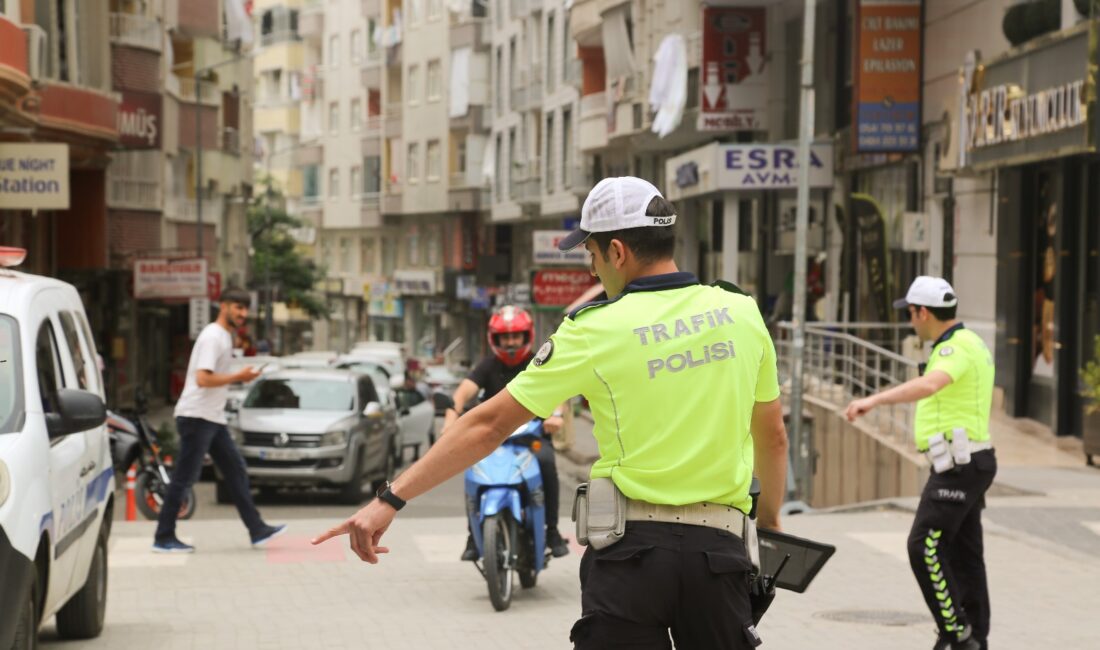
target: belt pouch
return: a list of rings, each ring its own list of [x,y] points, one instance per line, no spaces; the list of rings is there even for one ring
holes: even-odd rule
[[[588,545],[587,519],[588,517],[588,483],[581,483],[576,489],[572,512],[572,519],[575,523],[576,537],[578,544],[584,546]]]
[[[590,546],[597,550],[609,547],[621,540],[625,532],[626,514],[626,497],[619,490],[611,478],[596,478],[588,483],[586,498],[586,513],[577,512],[579,516],[586,514],[585,535]]]
[[[950,446],[955,465],[958,466],[969,464],[971,460],[971,448],[970,441],[965,428],[954,428],[953,435]]]
[[[950,447],[943,433],[936,433],[928,439],[929,447],[925,454],[932,466],[935,473],[939,474],[948,471],[954,467],[955,461]]]

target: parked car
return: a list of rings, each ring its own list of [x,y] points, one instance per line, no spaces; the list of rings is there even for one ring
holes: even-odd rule
[[[231,374],[235,373],[246,367],[251,367],[259,370],[264,374],[276,371],[280,368],[281,358],[273,356],[254,356],[250,357],[236,357],[231,360],[227,373]],[[249,390],[256,380],[248,383],[236,383],[230,384],[226,406],[227,411],[234,412],[238,410]]]
[[[336,364],[338,368],[370,376],[375,384],[383,404],[393,404],[398,411],[398,418],[402,433],[403,448],[413,448],[413,460],[418,459],[422,448],[425,450],[435,442],[435,410],[429,396],[415,390],[409,391],[404,388],[404,374],[391,375],[387,367],[379,363],[358,358],[344,356]]]
[[[0,648],[34,648],[40,624],[56,616],[57,632],[62,638],[85,639],[99,636],[104,624],[107,594],[107,551],[114,505],[115,478],[108,435],[102,383],[94,341],[79,294],[71,285],[49,278],[0,269],[0,602]],[[0,267],[20,264],[26,252],[20,249],[0,248]]]
[[[424,375],[423,380],[432,392],[442,392],[449,396],[453,394],[465,376],[454,373],[449,367],[442,365],[429,365],[424,367]]]
[[[403,374],[407,365],[402,344],[391,342],[368,341],[356,343],[349,353],[340,358],[345,359],[356,359],[370,361],[381,364],[387,368],[391,375]]]
[[[333,486],[339,488],[341,499],[349,503],[358,503],[394,476],[402,448],[401,430],[394,404],[382,402],[372,378],[347,370],[296,370],[277,371],[258,379],[248,393],[230,429],[240,448],[252,484],[261,487]],[[219,491],[220,501],[228,496],[223,486]]]
[[[339,355],[334,351],[303,351],[279,358],[282,368],[327,368],[332,367]]]

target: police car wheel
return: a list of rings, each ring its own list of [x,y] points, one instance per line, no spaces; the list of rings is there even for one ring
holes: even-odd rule
[[[512,530],[509,517],[503,512],[485,519],[483,526],[485,578],[487,582],[491,602],[496,611],[504,611],[510,607],[512,592],[512,573],[511,560],[513,547]]]
[[[89,639],[99,636],[103,628],[106,610],[108,569],[107,537],[102,531],[98,538],[85,584],[56,615],[57,628],[59,636],[66,639]]]
[[[23,600],[23,609],[18,618],[12,650],[35,650],[38,646],[37,640],[38,614],[37,610],[38,598],[37,569],[31,579],[31,584]]]

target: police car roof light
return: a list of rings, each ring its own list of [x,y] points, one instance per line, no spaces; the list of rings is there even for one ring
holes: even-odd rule
[[[0,266],[5,268],[18,266],[23,263],[26,257],[27,251],[22,248],[0,246]]]

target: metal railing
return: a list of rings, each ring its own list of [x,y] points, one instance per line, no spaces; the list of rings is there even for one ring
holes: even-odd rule
[[[161,52],[163,45],[164,31],[158,18],[143,15],[124,13],[111,13],[110,18],[110,34],[112,41],[121,44],[145,48]]]
[[[919,373],[916,361],[868,341],[850,332],[871,331],[874,325],[883,330],[892,329],[893,323],[808,323],[806,327],[803,384],[805,394],[824,401],[842,413],[850,401],[905,382]],[[880,405],[865,416],[865,420],[883,434],[903,444],[910,443],[912,436],[913,404]],[[790,381],[793,358],[794,325],[785,321],[778,324],[776,343],[780,381],[784,384]]]

